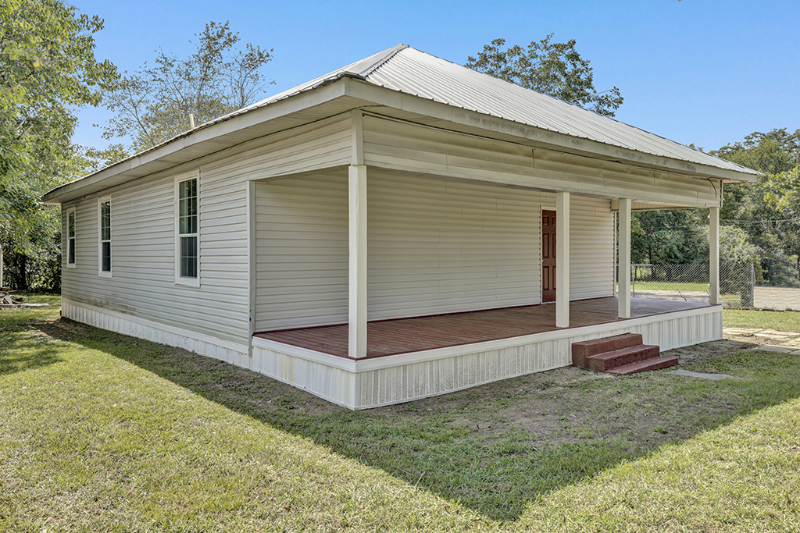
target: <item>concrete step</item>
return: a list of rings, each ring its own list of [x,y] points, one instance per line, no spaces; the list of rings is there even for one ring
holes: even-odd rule
[[[586,367],[605,372],[618,367],[657,357],[659,356],[660,350],[658,346],[641,344],[637,346],[633,346],[586,357]]]
[[[607,371],[609,373],[619,375],[626,375],[645,371],[661,369],[673,366],[678,365],[678,357],[662,357],[661,356],[617,367]]]
[[[575,366],[587,367],[586,358],[592,356],[603,353],[622,349],[643,344],[642,335],[629,333],[615,336],[578,342],[572,344],[572,359]]]

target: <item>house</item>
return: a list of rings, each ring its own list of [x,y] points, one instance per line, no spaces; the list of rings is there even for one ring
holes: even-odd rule
[[[352,409],[397,403],[570,364],[571,343],[629,332],[641,333],[647,343],[669,349],[722,338],[718,269],[719,211],[724,183],[756,181],[756,172],[644,131],[401,45],[195,128],[160,145],[47,193],[43,201],[63,206],[63,316],[98,327],[183,348],[265,374]],[[709,210],[712,292],[709,304],[630,299],[630,211],[679,207]]]

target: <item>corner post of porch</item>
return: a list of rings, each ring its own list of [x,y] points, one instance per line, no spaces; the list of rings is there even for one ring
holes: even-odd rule
[[[364,162],[363,149],[363,124],[361,110],[353,110],[351,117],[352,121],[351,134],[351,161],[348,174],[348,207],[349,217],[348,221],[349,235],[349,292],[348,355],[352,358],[362,358],[367,356],[367,168]]]
[[[247,182],[248,186],[247,191],[247,250],[248,264],[247,271],[248,303],[249,307],[248,320],[248,368],[252,370],[253,346],[253,338],[255,331],[256,305],[256,274],[257,270],[256,263],[256,201],[256,182],[252,180]]]
[[[618,282],[619,286],[618,297],[618,314],[619,318],[630,318],[631,314],[631,210],[632,200],[629,198],[619,198],[619,248],[618,259],[619,263],[618,267],[619,277]]]
[[[361,358],[366,356],[367,303],[367,200],[367,167],[363,165],[350,165],[349,170],[349,323],[349,356],[355,358]]]
[[[712,305],[717,305],[721,303],[720,292],[719,250],[719,207],[711,207],[709,211],[709,273],[710,277],[709,302]]]
[[[570,267],[570,192],[556,192],[556,305],[556,327],[563,328],[569,327],[569,321],[570,281],[569,277]]]

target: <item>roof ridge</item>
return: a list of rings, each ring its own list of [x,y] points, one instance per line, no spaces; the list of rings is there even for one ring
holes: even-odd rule
[[[390,60],[399,52],[410,46],[402,43],[373,55],[354,64],[345,71],[365,79]]]

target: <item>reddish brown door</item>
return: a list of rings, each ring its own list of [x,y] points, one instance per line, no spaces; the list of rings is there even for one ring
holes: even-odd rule
[[[548,302],[555,301],[556,297],[556,287],[555,283],[556,269],[556,212],[542,210],[542,302]]]

